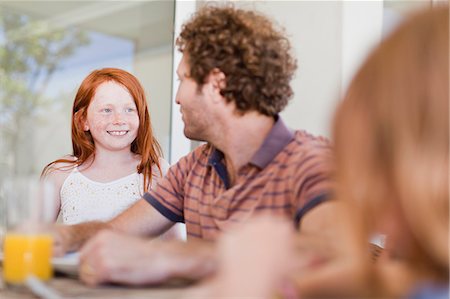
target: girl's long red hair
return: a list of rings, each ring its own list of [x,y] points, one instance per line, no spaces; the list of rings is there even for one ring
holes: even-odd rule
[[[103,83],[109,81],[113,81],[124,86],[129,92],[133,98],[137,108],[139,119],[139,127],[137,136],[131,145],[131,152],[141,155],[141,160],[137,168],[138,173],[142,173],[144,177],[144,192],[148,191],[148,186],[150,186],[152,179],[152,166],[156,165],[162,175],[159,159],[162,155],[162,151],[160,146],[153,134],[148,106],[143,88],[135,76],[123,70],[115,68],[105,68],[91,72],[83,81],[77,92],[74,102],[72,112],[72,143],[74,160],[62,158],[54,161],[45,166],[42,172],[43,177],[58,163],[64,163],[68,168],[75,167],[82,165],[91,155],[95,155],[95,145],[92,137],[90,131],[84,131],[83,122],[87,116],[87,109],[93,97],[98,86]]]

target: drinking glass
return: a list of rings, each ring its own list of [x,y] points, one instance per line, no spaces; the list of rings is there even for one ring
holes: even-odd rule
[[[51,263],[53,239],[50,229],[50,224],[54,221],[55,207],[55,192],[52,183],[30,178],[14,178],[12,179],[6,179],[2,184],[4,200],[6,204],[4,208],[6,212],[6,232],[3,242],[3,252],[4,256],[3,265],[3,269],[4,281],[9,284],[16,285],[22,285],[30,276],[44,281],[49,280],[53,275]]]

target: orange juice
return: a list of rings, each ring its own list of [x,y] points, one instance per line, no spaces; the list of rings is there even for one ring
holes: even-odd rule
[[[13,284],[20,284],[24,282],[28,275],[32,275],[42,280],[47,280],[51,278],[53,274],[51,265],[52,249],[52,236],[48,234],[30,234],[8,233],[4,239],[4,258],[3,267],[4,281]]]

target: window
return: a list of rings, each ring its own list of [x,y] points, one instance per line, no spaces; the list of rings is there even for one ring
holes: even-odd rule
[[[166,157],[169,153],[172,77],[172,59],[175,1],[162,1],[8,1],[0,3],[0,99],[0,177],[11,174],[20,175],[29,175],[38,174],[47,163],[72,152],[71,141],[71,110],[75,94],[81,82],[92,70],[105,67],[115,67],[122,68],[136,75],[143,85],[147,95],[153,127]]]

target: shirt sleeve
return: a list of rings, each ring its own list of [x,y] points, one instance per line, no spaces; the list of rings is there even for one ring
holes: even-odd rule
[[[333,188],[332,175],[332,170],[333,166],[332,159],[332,151],[328,142],[324,140],[318,140],[307,146],[303,153],[297,162],[299,164],[295,168],[295,174],[293,175],[294,193],[294,204],[293,202],[295,223],[299,228],[303,216],[315,207],[324,202],[330,199],[331,193]]]
[[[156,187],[144,194],[143,198],[164,216],[174,222],[184,222],[184,190],[187,177],[195,162],[196,150],[181,159],[167,170],[165,176],[157,182]],[[162,170],[164,168],[162,164],[161,166]]]

